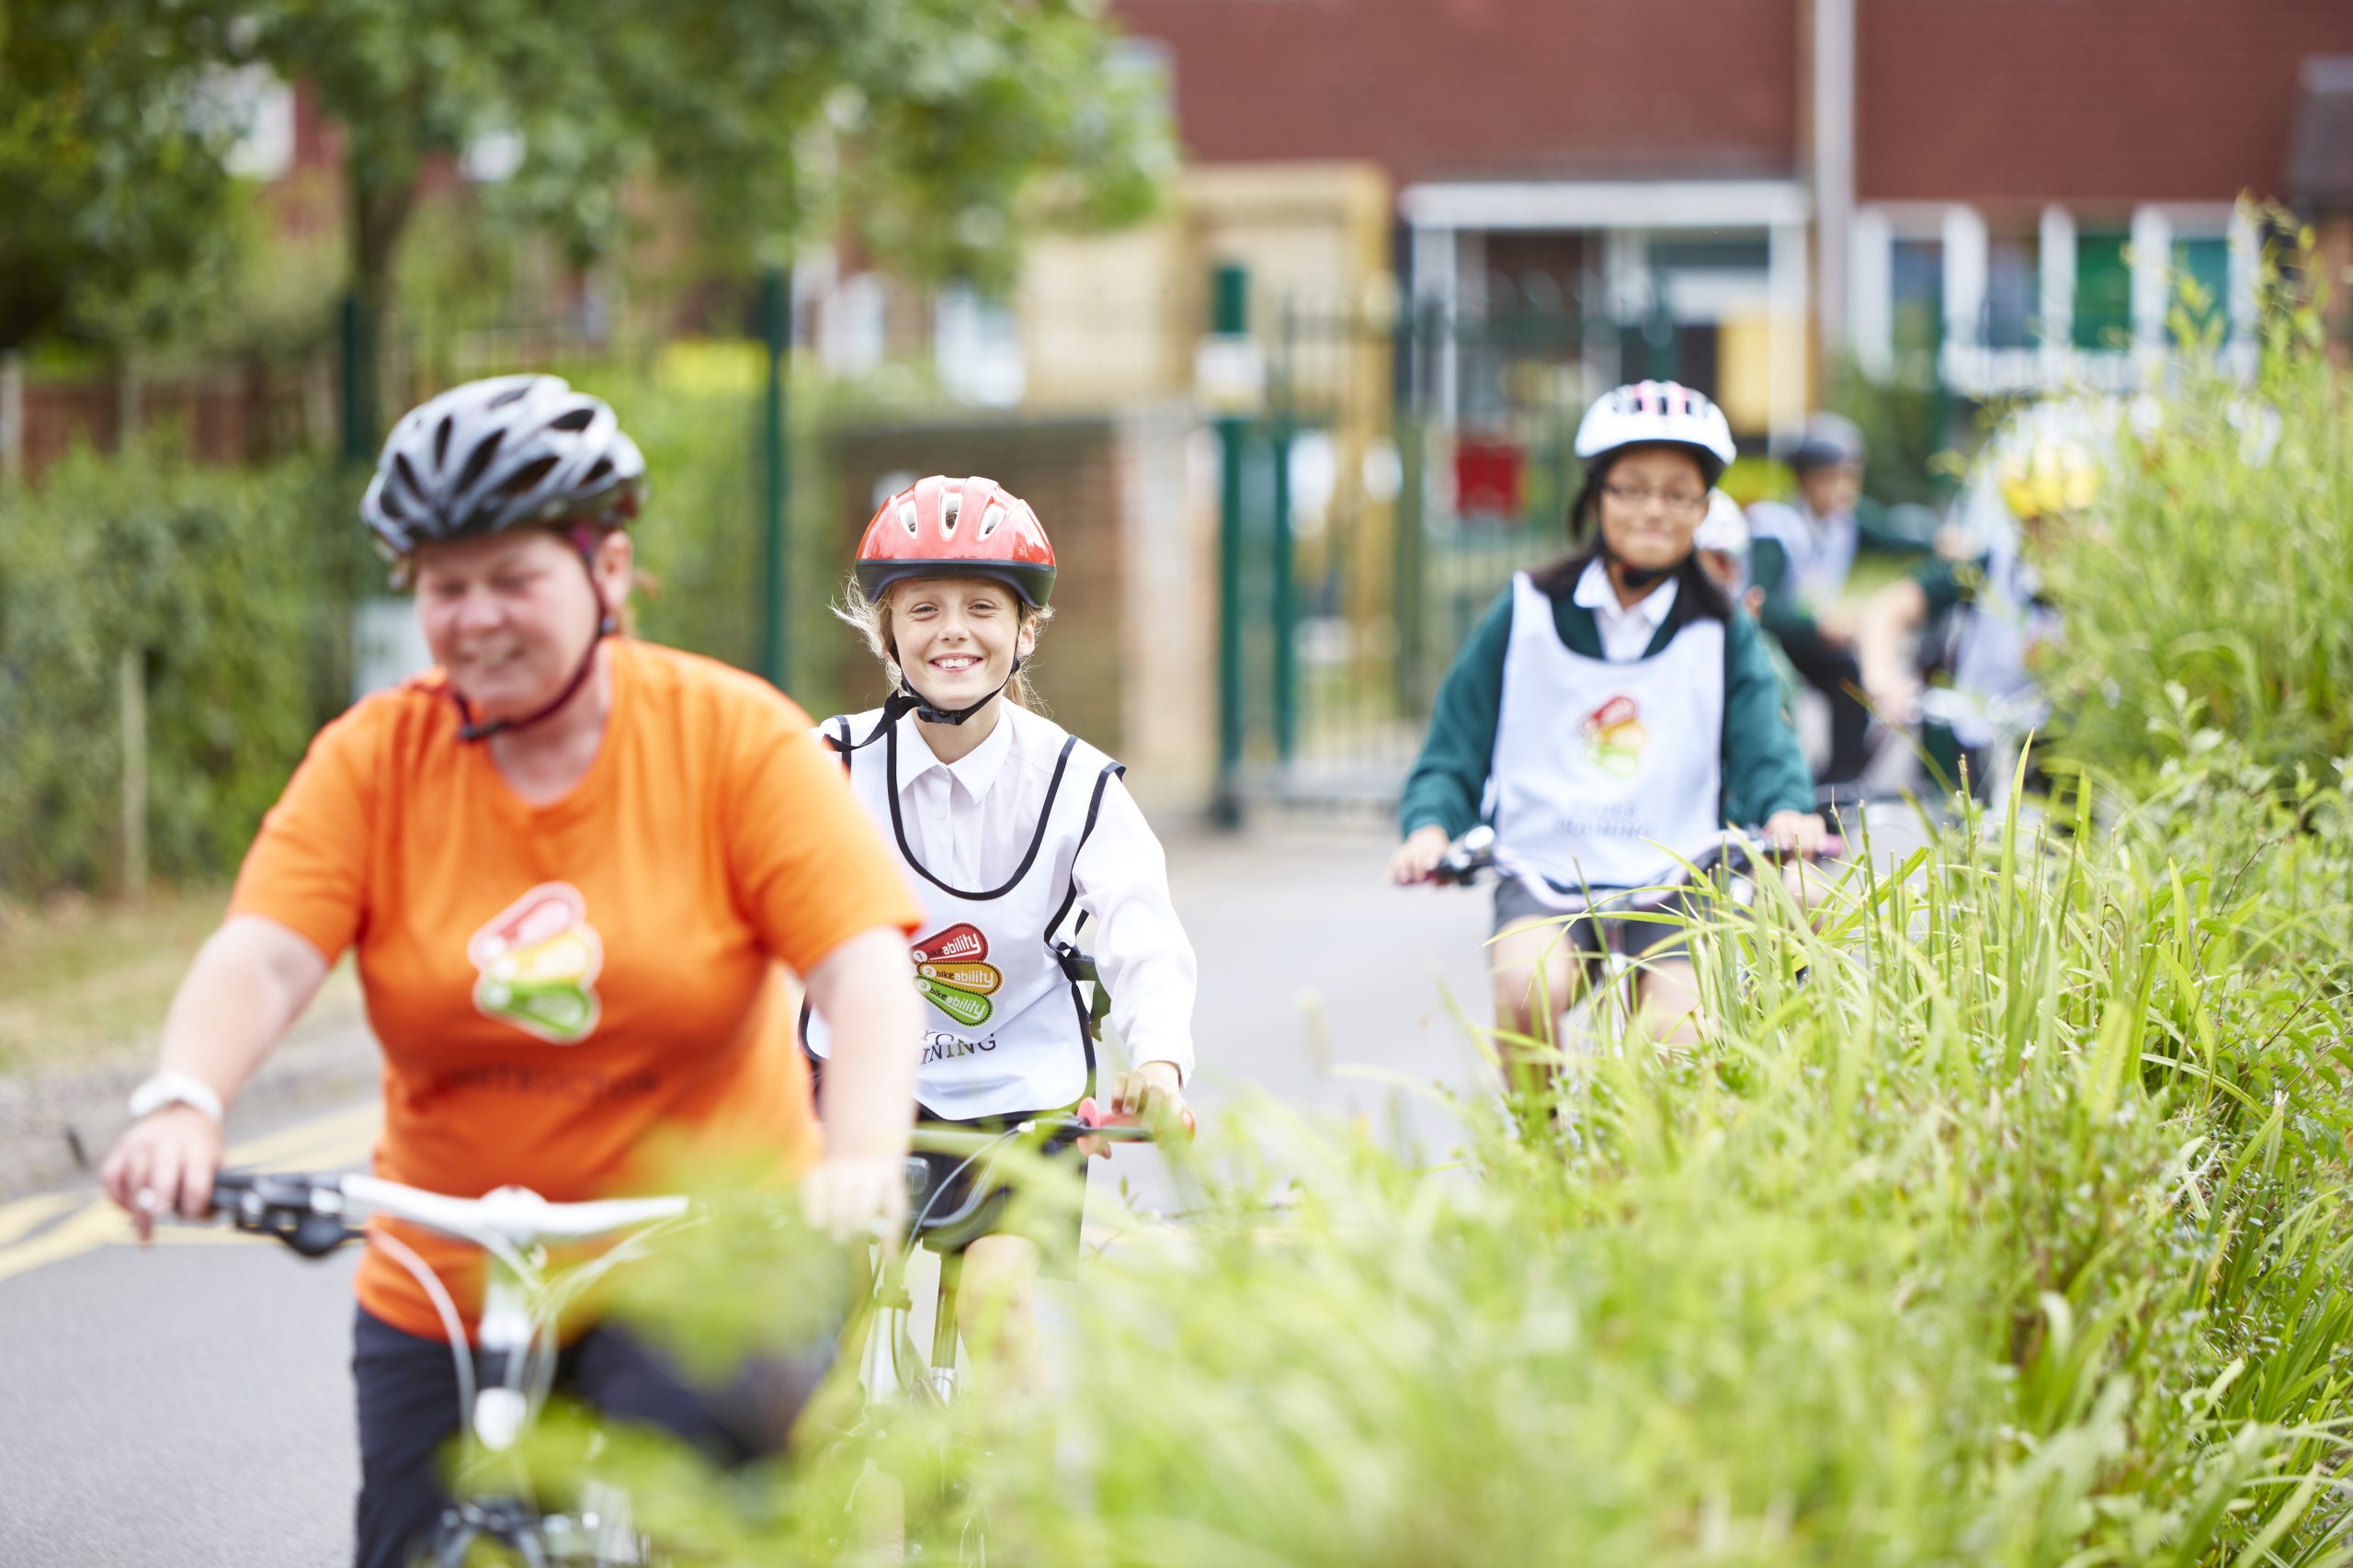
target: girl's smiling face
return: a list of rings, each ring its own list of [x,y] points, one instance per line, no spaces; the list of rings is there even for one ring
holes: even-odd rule
[[[889,635],[902,668],[922,697],[934,707],[953,710],[983,699],[1008,681],[1017,653],[1026,656],[1034,647],[1034,629],[1025,626],[1020,602],[1009,587],[988,578],[920,578],[896,585],[887,597]]]
[[[1693,538],[1708,509],[1708,484],[1698,460],[1682,449],[1665,444],[1632,447],[1612,461],[1600,490],[1600,527],[1613,555],[1629,565],[1644,571],[1674,568],[1691,554]]]

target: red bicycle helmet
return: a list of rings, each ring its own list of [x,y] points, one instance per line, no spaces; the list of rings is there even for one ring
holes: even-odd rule
[[[866,528],[857,551],[856,576],[862,592],[875,599],[899,582],[923,577],[972,576],[1002,581],[1030,607],[1043,608],[1051,596],[1056,571],[1053,548],[1031,507],[989,478],[932,475],[885,500]]]

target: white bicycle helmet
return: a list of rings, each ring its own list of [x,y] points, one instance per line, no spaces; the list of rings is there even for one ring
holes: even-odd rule
[[[1687,449],[1699,460],[1705,483],[1712,486],[1738,455],[1729,426],[1722,411],[1704,393],[1673,381],[1644,381],[1618,387],[1596,401],[1582,419],[1574,443],[1575,455],[1591,470],[1624,449],[1638,445],[1667,445]]]
[[[1711,491],[1709,511],[1694,534],[1693,545],[1696,550],[1713,551],[1745,559],[1750,551],[1751,535],[1746,515],[1739,504],[1721,489]]]
[[[646,464],[634,442],[620,430],[610,406],[552,375],[519,374],[467,382],[440,394],[404,415],[388,438],[361,506],[361,517],[392,557],[406,557],[421,543],[483,536],[523,525],[615,527],[636,517],[642,498]]]

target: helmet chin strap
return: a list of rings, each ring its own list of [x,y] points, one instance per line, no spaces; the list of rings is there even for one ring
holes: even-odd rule
[[[1609,546],[1606,534],[1601,535],[1601,552],[1606,563],[1615,568],[1619,577],[1627,588],[1636,590],[1647,589],[1660,581],[1677,573],[1692,555],[1688,551],[1684,557],[1665,567],[1639,567],[1629,562]]]
[[[911,713],[920,722],[959,727],[997,699],[1018,675],[1024,664],[1023,656],[1017,651],[1006,678],[987,695],[960,709],[942,710],[919,694],[902,668],[899,687],[887,697],[876,726],[867,736],[848,748],[856,751],[872,744],[904,715]]]
[[[460,717],[459,737],[461,743],[479,743],[502,733],[511,733],[539,724],[564,708],[586,684],[595,671],[602,641],[620,631],[618,617],[603,607],[601,591],[597,585],[592,551],[585,547],[580,553],[599,607],[598,625],[585,653],[567,682],[551,700],[528,715],[514,719],[477,719],[466,699],[452,687],[450,694]]]

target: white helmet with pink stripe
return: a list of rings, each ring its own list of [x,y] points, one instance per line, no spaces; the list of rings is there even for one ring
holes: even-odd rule
[[[1577,431],[1574,450],[1589,470],[1621,450],[1636,445],[1663,444],[1687,449],[1699,460],[1705,483],[1712,486],[1737,455],[1728,422],[1720,408],[1704,393],[1673,381],[1644,381],[1617,387],[1596,401],[1586,413]]]

